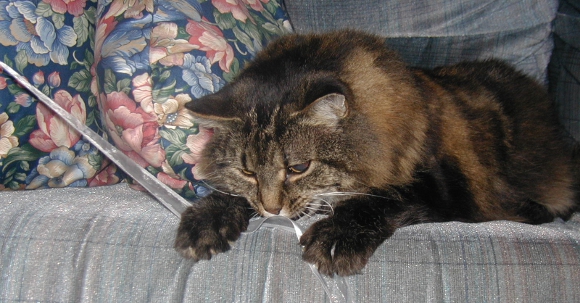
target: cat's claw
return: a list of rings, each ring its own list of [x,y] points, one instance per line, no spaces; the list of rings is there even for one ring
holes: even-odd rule
[[[380,243],[368,238],[368,234],[358,232],[361,230],[351,229],[347,226],[342,226],[334,224],[331,218],[327,218],[313,224],[302,236],[299,243],[304,246],[303,259],[307,262],[314,264],[321,273],[330,276],[337,274],[341,276],[346,276],[360,273]]]
[[[178,249],[178,251],[183,257],[187,259],[191,259],[197,262],[201,259],[210,259],[212,255],[216,254],[218,253],[214,250],[210,250],[210,254],[209,257],[205,257],[204,255],[200,255],[193,247],[189,247],[182,249]]]
[[[228,251],[231,247],[231,243],[238,239],[242,232],[246,229],[248,224],[246,220],[236,220],[235,213],[228,214],[228,212],[223,210],[217,213],[208,208],[196,207],[190,207],[182,214],[182,218],[175,241],[175,249],[185,258],[191,259],[195,261],[204,260],[209,260],[213,255]]]
[[[193,245],[184,248],[176,247],[176,249],[181,256],[187,259],[191,259],[196,262],[200,260],[209,260],[212,256],[222,252],[228,251],[232,247],[230,246],[226,247],[222,250],[217,250],[213,248],[204,247],[200,247],[194,248]]]

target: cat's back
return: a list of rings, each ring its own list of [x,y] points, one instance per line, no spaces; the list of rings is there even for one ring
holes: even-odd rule
[[[555,151],[560,153],[566,149],[554,104],[541,84],[503,61],[493,59],[483,61],[463,62],[455,65],[437,68],[430,71],[422,71],[444,91],[442,100],[458,110],[455,118],[465,120],[469,123],[472,130],[484,131],[490,136],[501,137],[502,141],[494,144],[506,146],[506,152],[541,155],[546,159],[551,158],[560,158]],[[545,149],[541,154],[533,152]],[[452,120],[454,117],[446,117]]]
[[[464,62],[454,65],[436,68],[430,71],[426,71],[438,84],[447,89],[460,93],[467,93],[488,94],[489,100],[501,104],[506,114],[516,117],[525,114],[537,114],[541,119],[557,125],[557,121],[551,113],[555,113],[553,102],[548,96],[545,88],[537,81],[517,70],[506,62],[495,59]]]
[[[430,86],[430,90],[437,92],[427,101],[433,104],[431,114],[439,117],[437,135],[441,143],[440,156],[451,158],[472,184],[471,190],[484,213],[484,217],[491,217],[507,208],[494,201],[521,201],[534,201],[544,206],[552,213],[558,215],[567,215],[577,198],[572,161],[572,152],[563,139],[554,104],[541,84],[504,62],[495,60],[473,62],[467,62],[431,70],[416,72],[423,81],[423,86]]]

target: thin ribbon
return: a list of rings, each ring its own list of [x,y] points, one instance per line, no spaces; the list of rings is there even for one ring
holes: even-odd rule
[[[78,132],[83,135],[85,139],[98,149],[121,169],[142,186],[150,193],[157,198],[158,201],[177,216],[181,218],[181,213],[192,204],[186,200],[157,179],[146,170],[120,151],[110,143],[64,109],[53,100],[47,96],[27,81],[27,79],[19,74],[5,63],[0,60],[0,67],[12,77],[21,85],[27,89],[36,96],[38,100],[44,104],[52,110]]]
[[[17,82],[36,96],[38,100],[56,113],[61,118],[82,135],[88,141],[99,150],[121,169],[142,186],[152,195],[165,207],[179,218],[184,210],[191,205],[188,201],[152,175],[146,170],[120,151],[110,143],[64,109],[54,101],[28,82],[28,80],[0,60],[0,68],[7,73]],[[256,231],[262,226],[268,226],[281,228],[296,233],[299,240],[303,232],[303,228],[293,221],[287,218],[279,216],[263,218],[250,222],[249,228],[246,232],[250,233]],[[344,302],[351,303],[351,297],[346,282],[343,277],[335,277],[334,280],[343,296]],[[327,283],[313,264],[309,264],[312,271],[317,278],[322,284],[325,291],[329,298],[333,298]]]
[[[280,216],[271,216],[273,217],[264,218],[264,217],[251,221],[245,233],[252,233],[263,227],[261,226],[268,227],[279,228],[290,232],[294,232],[299,241],[305,229],[298,223],[286,217]],[[314,264],[307,263],[315,277],[319,280],[326,294],[331,299],[336,298],[332,301],[339,301],[347,303],[352,303],[354,302],[351,295],[345,278],[341,276],[335,276],[330,280],[335,282],[340,293],[341,297],[334,297],[326,281]]]

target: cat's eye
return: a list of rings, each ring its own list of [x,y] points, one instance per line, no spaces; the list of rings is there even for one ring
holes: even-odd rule
[[[287,169],[289,174],[301,174],[305,172],[309,167],[310,165],[310,161],[307,162],[291,166],[287,167],[289,168]]]
[[[254,177],[255,176],[255,172],[247,170],[248,169],[241,169],[241,172],[245,175],[250,177]]]

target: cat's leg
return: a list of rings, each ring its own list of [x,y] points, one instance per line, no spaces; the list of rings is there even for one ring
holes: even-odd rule
[[[427,222],[434,221],[426,214],[428,213],[422,206],[408,206],[400,201],[378,198],[374,199],[364,198],[344,201],[336,206],[332,215],[313,224],[301,237],[300,244],[304,246],[303,259],[308,262],[315,264],[320,272],[331,276],[335,274],[342,276],[350,275],[359,273],[382,242],[392,235],[397,228],[421,222]]]
[[[243,198],[223,194],[218,192],[214,192],[208,196],[197,201],[182,214],[181,221],[177,234],[175,242],[175,248],[183,257],[193,259],[197,261],[201,259],[209,259],[215,254],[226,251],[230,249],[230,243],[238,239],[241,233],[247,229],[249,220],[253,211],[247,201]]]

